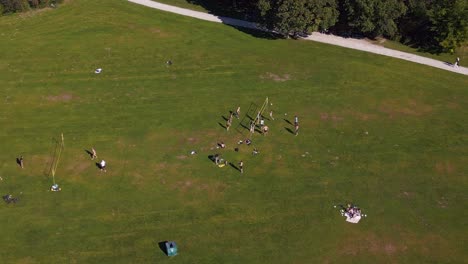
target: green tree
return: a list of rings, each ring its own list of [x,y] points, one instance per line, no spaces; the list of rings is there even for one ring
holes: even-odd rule
[[[397,21],[407,10],[406,6],[402,0],[343,0],[344,17],[351,30],[366,34],[372,37],[383,36],[394,38],[398,33]]]
[[[327,29],[336,23],[338,16],[337,4],[336,0],[259,0],[257,5],[260,11],[261,19],[262,17],[261,23],[267,28],[275,31],[285,36],[295,35],[303,33],[309,33],[316,30],[323,29]]]
[[[466,41],[468,36],[468,4],[467,0],[439,0],[434,2],[433,8],[428,11],[429,19],[431,23],[430,29],[433,34],[435,39],[443,50],[446,51],[456,48]]]

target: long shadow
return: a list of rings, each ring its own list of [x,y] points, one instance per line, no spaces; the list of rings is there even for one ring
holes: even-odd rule
[[[166,255],[168,255],[167,249],[165,245],[167,241],[160,241],[162,242],[158,242],[158,245],[161,251]]]
[[[294,130],[289,129],[291,128],[285,127],[285,131],[286,129],[289,133],[294,134],[296,134],[292,131]]]
[[[240,171],[240,169],[232,163],[230,161],[229,164],[230,166],[238,171]]]
[[[222,128],[226,129],[226,126],[218,122],[218,123]]]
[[[289,120],[285,119],[283,119],[285,122],[291,125],[293,125]]]
[[[21,167],[21,163],[22,163],[20,158],[16,158],[16,161],[17,165]]]
[[[245,129],[249,130],[249,128],[243,124],[242,123],[239,125]]]
[[[55,161],[57,157],[58,149],[60,147],[58,139],[52,138],[52,144],[51,149],[49,153],[51,153],[51,159],[45,165],[43,172],[43,176],[45,176],[45,178],[49,178],[51,174],[53,167]]]
[[[257,29],[256,23],[260,21],[260,13],[257,7],[257,1],[222,0],[185,0],[186,2],[203,7],[209,13],[216,16],[221,20],[223,24],[228,25],[242,32],[257,38],[269,39],[274,40],[274,39],[283,38],[281,35]]]
[[[215,162],[214,155],[208,155],[208,159],[209,159],[214,163]]]
[[[223,121],[227,121],[228,119],[228,118],[224,116],[220,116],[225,120]]]
[[[91,157],[89,158],[93,158],[93,153],[90,151],[86,149],[85,148],[85,152]]]

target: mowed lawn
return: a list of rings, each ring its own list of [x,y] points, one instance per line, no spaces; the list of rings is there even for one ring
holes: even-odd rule
[[[468,256],[466,239],[468,231],[466,223],[468,145],[467,77],[403,61],[311,42],[260,38],[226,25],[209,23],[150,9],[120,0],[72,0],[54,10],[45,10],[0,18],[0,177],[0,193],[20,196],[17,205],[0,204],[0,263],[463,263]],[[266,136],[254,135],[253,144],[261,153],[255,157],[251,153],[253,147],[241,146],[238,153],[232,149],[248,134],[236,118],[229,133],[220,126],[226,122],[221,118],[240,105],[242,118],[252,103],[260,105],[268,95],[275,119],[267,122],[271,132]],[[333,205],[348,202],[358,204],[369,216],[356,225],[346,223]],[[56,143],[63,132],[66,146],[55,175],[63,192],[49,192],[52,181],[49,171]],[[231,167],[217,168],[207,157],[218,152],[233,164],[244,160],[244,175]],[[158,248],[158,241],[173,240],[179,244],[179,255],[170,259]],[[108,165],[107,173],[100,172],[86,152],[93,146]],[[295,113],[300,117],[300,131],[297,137],[289,132]],[[223,151],[215,148],[217,141],[224,141],[228,146]],[[23,155],[25,168],[21,169],[14,160]],[[104,69],[101,74],[93,74],[97,67]]]

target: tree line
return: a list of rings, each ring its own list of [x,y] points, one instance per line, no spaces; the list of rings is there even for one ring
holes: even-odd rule
[[[63,1],[64,0],[0,0],[0,14],[6,14],[27,11],[31,9],[44,7],[54,5]]]
[[[418,47],[423,50],[436,53],[450,51],[466,43],[468,36],[468,0],[187,0],[185,1],[203,6],[214,14],[232,16],[257,22],[267,29],[272,30],[285,37],[302,35],[316,31],[323,31],[345,36],[360,36],[374,38],[380,36]],[[0,0],[0,14],[26,11],[32,8],[39,8],[60,2],[63,0]]]
[[[345,36],[360,36],[374,38],[383,37],[418,47],[423,50],[437,53],[450,51],[466,43],[468,36],[468,0],[462,0],[186,0],[198,3],[215,2],[224,4],[241,11],[249,10],[245,17],[253,20],[268,29],[273,30],[286,37],[306,34],[315,31],[323,31]]]

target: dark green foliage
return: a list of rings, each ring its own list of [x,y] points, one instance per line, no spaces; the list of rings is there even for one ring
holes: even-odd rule
[[[404,15],[407,9],[403,1],[399,0],[344,0],[344,12],[346,21],[349,27],[354,31],[364,33],[372,37],[383,36],[393,38],[398,34],[397,20],[403,15]]]
[[[0,0],[0,14],[10,13],[23,12],[28,10],[31,8],[38,8],[43,7],[62,2],[62,0]]]
[[[434,3],[434,7],[428,11],[429,17],[431,24],[430,30],[433,34],[434,38],[443,50],[449,50],[458,46],[464,42],[468,35],[468,2],[465,0],[439,0]]]
[[[448,1],[444,0],[439,1],[425,0],[411,0],[407,2],[408,8],[408,12],[402,20],[399,25],[401,32],[403,42],[420,48],[421,50],[439,53],[437,52],[449,51],[459,46],[465,42],[467,38],[468,24],[468,3],[464,0],[452,0]]]
[[[310,32],[315,30],[326,29],[335,24],[338,17],[337,2],[334,0],[259,0],[258,5],[262,19],[263,17],[262,23],[266,28],[274,30],[285,36],[293,35]]]
[[[0,9],[3,9],[3,13],[23,12],[29,9],[29,5],[27,0],[0,0],[0,5],[4,7]]]

